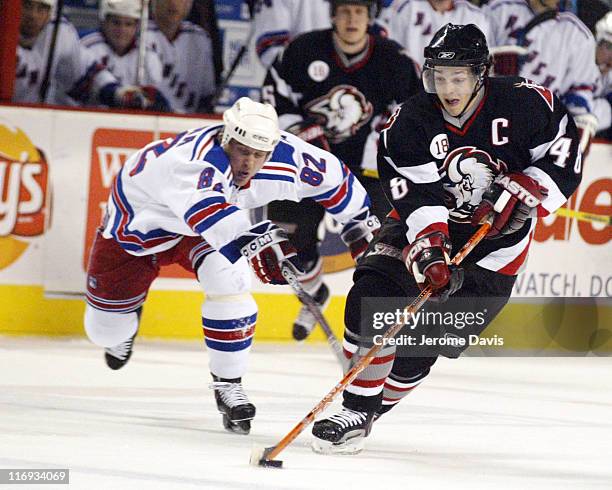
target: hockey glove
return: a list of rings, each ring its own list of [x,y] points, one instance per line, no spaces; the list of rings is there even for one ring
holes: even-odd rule
[[[147,101],[146,97],[140,86],[118,86],[114,94],[114,107],[137,109],[143,109],[146,107]]]
[[[366,210],[355,218],[345,226],[341,234],[341,238],[348,247],[352,257],[356,263],[362,258],[366,251],[370,242],[378,231],[380,227],[380,223],[377,217],[370,214],[370,210]]]
[[[489,215],[493,213],[493,221],[490,232],[485,237],[495,239],[518,231],[525,225],[526,221],[537,214],[535,210],[547,195],[548,191],[534,179],[522,173],[499,174],[484,193],[481,202],[474,212],[471,220],[472,226],[478,226],[484,222]]]
[[[166,112],[170,111],[170,106],[168,102],[158,89],[152,86],[117,86],[113,96],[113,104],[115,107],[148,110],[162,112]]]
[[[298,275],[304,273],[297,255],[297,250],[289,241],[286,231],[267,220],[256,225],[236,240],[236,244],[240,248],[241,254],[245,256],[258,278],[265,284],[279,285],[288,283],[282,275],[281,265],[284,261],[290,263]]]
[[[434,291],[431,298],[433,301],[445,302],[449,296],[459,290],[463,283],[464,273],[463,269],[450,265],[449,255],[452,247],[449,239],[443,232],[433,232],[418,238],[411,244],[405,247],[403,251],[403,257],[407,268],[413,275],[418,285],[421,290],[430,285]]]
[[[168,101],[160,91],[156,87],[149,85],[140,87],[145,97],[146,101],[146,105],[144,108],[147,110],[159,112],[171,112],[172,110]]]
[[[287,131],[297,136],[303,140],[327,151],[331,151],[329,143],[323,127],[311,119],[307,119],[292,125],[287,128]]]

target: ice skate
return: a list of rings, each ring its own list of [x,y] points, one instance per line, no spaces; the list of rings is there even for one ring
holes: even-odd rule
[[[241,378],[229,379],[220,378],[214,375],[213,376],[214,381],[211,385],[215,393],[215,398],[219,412],[223,417],[223,427],[230,432],[242,434],[249,434],[251,426],[251,421],[254,417],[256,412],[255,406],[249,401],[247,396],[244,392],[241,382]]]
[[[370,433],[374,416],[374,412],[366,412],[356,411],[343,407],[340,412],[318,421],[313,426],[312,433],[315,437],[312,444],[312,451],[323,454],[357,454],[363,450],[365,439]]]
[[[123,367],[129,360],[132,354],[134,340],[137,334],[136,332],[134,335],[125,341],[113,347],[105,348],[105,357],[106,363],[110,369],[117,370]]]
[[[292,335],[295,340],[300,341],[306,339],[313,329],[317,322],[316,318],[314,316],[308,309],[306,305],[302,305],[298,316],[293,325]],[[322,312],[328,306],[330,299],[330,293],[328,287],[323,283],[312,297]]]

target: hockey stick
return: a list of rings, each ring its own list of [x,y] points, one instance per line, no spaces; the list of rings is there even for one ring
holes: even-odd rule
[[[343,369],[348,368],[348,359],[344,356],[342,348],[319,307],[312,297],[305,291],[300,283],[296,274],[291,266],[285,262],[281,266],[281,271],[283,276],[292,288],[299,299],[308,309],[316,319],[326,336],[327,341]]]
[[[210,101],[210,107],[214,109],[222,96],[225,89],[228,85],[242,59],[247,52],[252,41],[255,29],[253,23],[253,16],[251,12],[250,19],[250,24],[248,36],[233,60],[225,76],[224,75],[216,88],[214,93]]]
[[[369,365],[388,340],[396,336],[405,324],[400,322],[395,324],[387,330],[378,343],[371,348],[345,375],[339,383],[335,385],[313,409],[286,435],[274,446],[263,448],[254,448],[251,453],[250,464],[255,466],[272,467],[282,468],[282,461],[274,459],[315,419],[316,415],[323,411],[334,399],[340,393]],[[485,236],[492,226],[489,221],[482,225],[451,260],[451,264],[459,265],[463,260]],[[423,305],[432,294],[432,289],[428,285],[411,304],[404,309],[405,318],[411,318]]]
[[[580,221],[596,223],[602,223],[608,226],[612,226],[612,216],[602,215],[592,213],[588,213],[581,211],[560,207],[562,208],[557,209],[556,214],[563,217],[567,217],[574,218]]]
[[[46,99],[50,83],[50,78],[55,55],[55,51],[56,47],[59,28],[61,21],[62,12],[63,10],[64,0],[57,0],[56,13],[48,56],[44,74],[39,91],[39,100],[42,104],[46,103]]]
[[[145,76],[146,41],[146,35],[148,27],[149,13],[149,6],[150,0],[142,0],[142,9],[139,30],[137,66],[135,85],[139,86],[143,83]]]

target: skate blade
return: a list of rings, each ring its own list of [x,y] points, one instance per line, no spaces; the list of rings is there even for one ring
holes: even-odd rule
[[[365,441],[365,437],[359,437],[340,443],[334,443],[320,439],[315,437],[311,445],[312,451],[319,454],[350,455],[358,454],[364,449]]]
[[[234,421],[230,421],[225,415],[223,418],[223,425],[225,429],[229,432],[242,435],[248,435],[251,429],[250,420]]]

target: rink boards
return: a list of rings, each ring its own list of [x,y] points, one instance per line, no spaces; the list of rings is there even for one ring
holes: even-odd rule
[[[218,118],[180,117],[0,106],[0,333],[56,335],[81,335],[86,262],[94,231],[98,225],[113,177],[130,154],[151,141],[170,136],[189,128],[219,123]],[[538,224],[527,269],[518,277],[512,303],[487,331],[487,336],[503,335],[505,349],[536,349],[605,353],[612,352],[612,326],[610,300],[612,293],[612,226],[579,220],[574,216],[552,216]],[[192,277],[180,268],[167,268],[154,284],[145,306],[141,335],[155,337],[188,338],[201,336],[200,317],[201,293]],[[610,144],[598,143],[593,145],[579,190],[566,207],[574,211],[610,216],[612,212],[612,181],[609,170],[612,153]],[[287,287],[267,287],[256,283],[255,294],[260,310],[257,328],[257,340],[289,340],[291,324],[300,306]],[[325,265],[334,297],[326,314],[337,333],[341,333],[345,295],[351,284],[350,260],[338,240],[336,224],[328,220],[323,228]],[[320,341],[323,337],[317,334],[311,340]]]

